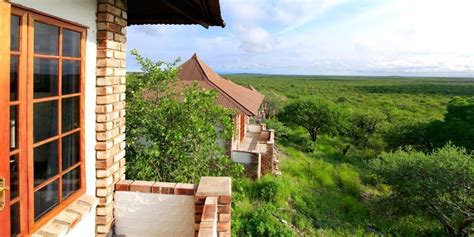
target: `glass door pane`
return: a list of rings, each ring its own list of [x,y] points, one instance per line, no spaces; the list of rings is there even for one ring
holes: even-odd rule
[[[21,164],[20,161],[21,156],[20,155],[20,117],[21,115],[20,110],[24,104],[21,103],[20,92],[20,69],[21,71],[20,59],[22,51],[20,38],[21,20],[19,16],[11,15],[10,38],[11,42],[10,49],[10,91],[9,97],[10,101],[10,110],[9,129],[10,133],[9,138],[9,148],[10,154],[9,158],[10,186],[10,236],[18,236],[21,232],[21,209],[22,209],[20,201],[20,173],[19,173]]]

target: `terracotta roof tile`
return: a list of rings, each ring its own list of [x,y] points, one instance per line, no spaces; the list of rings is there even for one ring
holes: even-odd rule
[[[258,115],[258,111],[265,97],[254,89],[249,89],[236,84],[229,80],[224,79],[215,72],[195,54],[191,58],[181,65],[180,77],[184,84],[190,84],[195,81],[199,83],[203,88],[210,89],[215,89],[218,93],[218,103],[224,107],[240,111],[250,116],[254,116]]]

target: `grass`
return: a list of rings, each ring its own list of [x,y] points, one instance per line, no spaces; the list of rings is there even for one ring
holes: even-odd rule
[[[335,102],[342,110],[359,109],[367,111],[376,110],[385,115],[386,119],[381,126],[380,133],[373,137],[367,147],[353,147],[344,157],[341,151],[348,141],[338,136],[322,135],[313,149],[307,149],[308,134],[300,128],[285,128],[286,137],[277,141],[281,152],[280,165],[283,175],[279,177],[266,176],[255,182],[245,178],[234,181],[233,224],[233,235],[238,236],[373,236],[385,235],[394,236],[443,236],[442,229],[436,221],[423,215],[405,215],[398,213],[388,213],[379,199],[390,192],[390,188],[374,179],[366,166],[366,161],[375,157],[387,150],[383,135],[399,124],[420,121],[431,121],[442,119],[448,102],[454,96],[474,96],[474,80],[467,78],[408,78],[386,77],[339,77],[309,76],[274,76],[244,74],[240,75],[227,75],[234,81],[243,85],[251,85],[266,95],[272,94],[282,99],[282,105],[299,98],[318,98]]]

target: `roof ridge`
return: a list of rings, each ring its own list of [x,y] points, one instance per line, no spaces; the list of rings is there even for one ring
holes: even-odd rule
[[[206,79],[215,87],[229,98],[236,103],[241,107],[245,109],[249,114],[253,114],[250,110],[250,109],[243,105],[221,88],[211,80],[209,76],[204,69],[200,59],[196,54],[196,57],[194,58],[194,54],[193,57],[196,61],[199,67],[204,74]],[[219,77],[221,77],[220,76],[216,73]],[[202,62],[203,63],[205,64],[206,63]],[[211,67],[210,69],[212,70]]]

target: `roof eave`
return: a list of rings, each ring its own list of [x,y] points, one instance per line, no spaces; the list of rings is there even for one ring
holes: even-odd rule
[[[211,26],[216,26],[225,27],[225,23],[221,15],[219,0],[206,0],[184,1],[158,0],[153,1],[136,0],[128,2],[128,25],[141,25],[164,24],[169,24],[184,25],[197,24],[207,28]]]

